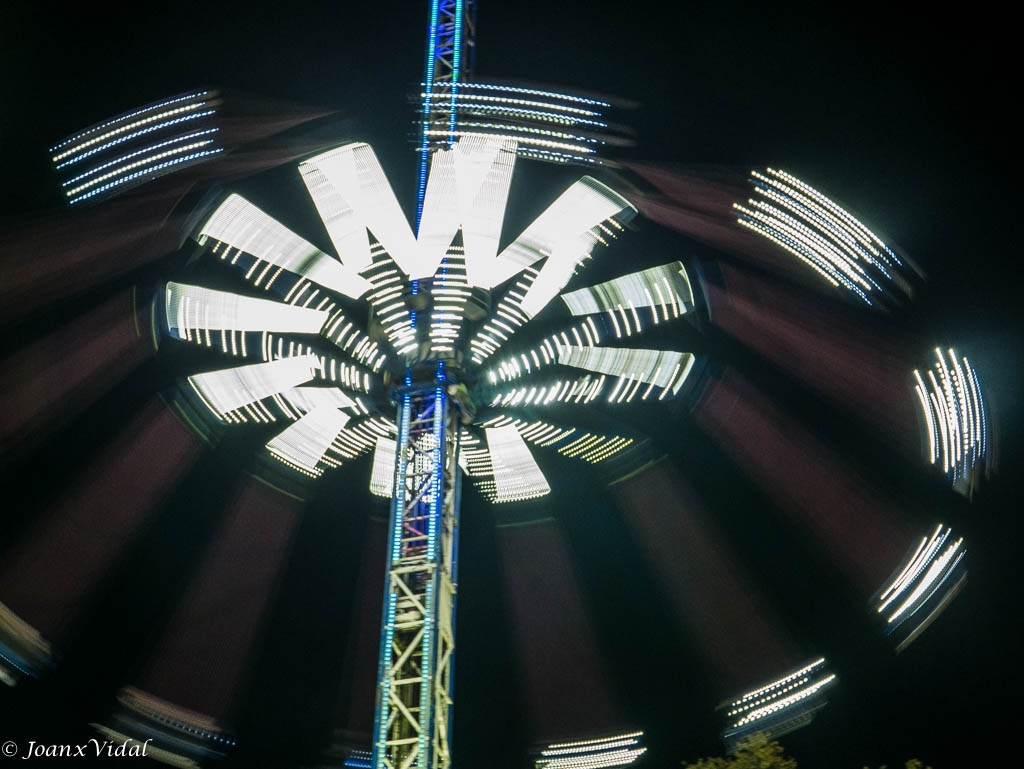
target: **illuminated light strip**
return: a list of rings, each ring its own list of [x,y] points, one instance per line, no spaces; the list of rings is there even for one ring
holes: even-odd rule
[[[671,390],[675,395],[681,387],[693,358],[692,354],[682,352],[642,349],[598,347],[579,347],[570,346],[559,349],[558,363],[612,376],[631,375],[646,383]],[[683,376],[673,382],[675,374],[684,362],[688,364]],[[672,371],[667,376],[664,371]]]
[[[582,147],[569,143],[535,138],[528,136],[517,135],[508,139],[514,138],[522,147],[535,147],[573,152],[582,155],[595,153],[596,149],[588,147]],[[471,137],[480,138],[494,137],[494,135],[478,131],[466,131],[457,129],[454,133],[457,138],[462,139]],[[431,129],[425,132],[429,136],[449,136],[448,130]]]
[[[814,695],[821,689],[834,681],[836,677],[833,673],[825,678],[812,684],[806,688],[780,699],[751,712],[738,721],[734,726],[739,727],[767,717],[781,710],[795,706],[797,703]]]
[[[386,498],[392,498],[394,491],[394,475],[396,454],[394,438],[379,436],[376,441],[369,489],[372,494]]]
[[[849,214],[833,204],[823,206],[811,196],[782,181],[754,173],[753,177],[765,185],[761,188],[762,194],[785,205],[821,231],[839,240],[845,239],[857,245],[855,257],[880,267],[884,265],[876,258],[881,256],[871,243],[872,235],[858,232],[858,226],[851,227],[851,221],[856,222]],[[772,170],[768,169],[769,173],[776,175]]]
[[[395,264],[383,249],[374,249],[372,268],[365,271],[375,290],[369,297],[373,313],[384,328],[390,343],[402,354],[406,347],[416,348],[415,332],[411,324],[412,314],[401,298],[404,284]]]
[[[735,207],[745,218],[739,219],[740,223],[781,245],[823,274],[835,285],[841,284],[846,288],[854,291],[867,301],[866,294],[824,255],[792,237],[775,226],[770,218],[737,205]]]
[[[627,200],[613,190],[590,177],[583,177],[564,192],[499,255],[491,279],[491,289],[547,256],[549,263],[556,250],[562,254],[560,261],[571,260],[570,273],[580,258],[589,254],[596,242],[591,230],[602,222],[614,216],[632,217],[637,211]],[[528,291],[525,303],[529,304],[529,293],[536,288],[536,280]],[[555,291],[562,287],[564,280]]]
[[[194,375],[187,378],[190,384],[200,397],[218,417],[249,404],[304,383],[314,378],[314,369],[320,364],[314,354],[295,357]]]
[[[315,373],[318,379],[335,383],[339,383],[349,390],[358,390],[368,394],[371,389],[371,378],[369,373],[358,366],[341,362],[335,358],[324,357],[318,357],[319,365]],[[269,358],[276,359],[284,356],[272,352]],[[302,345],[296,353],[303,354]]]
[[[808,255],[793,245],[774,234],[772,230],[758,223],[739,218],[738,223],[778,245],[807,264],[835,287],[840,286],[840,281],[834,276],[835,270],[830,267],[826,269],[820,265],[814,255]]]
[[[790,243],[798,247],[824,269],[848,286],[853,287],[853,278],[860,278],[850,273],[851,267],[843,256],[841,256],[828,245],[824,248],[813,242],[815,238],[808,238],[806,234],[807,228],[800,229],[786,225],[780,215],[772,215],[768,213],[749,210],[737,205],[736,209],[749,218],[757,220],[765,227]],[[839,258],[829,258],[830,253]]]
[[[570,758],[542,759],[535,764],[538,769],[603,769],[607,767],[623,767],[632,764],[646,752],[647,747],[635,748],[637,749],[602,752],[593,756]]]
[[[588,163],[594,165],[601,165],[600,159],[596,157],[590,157],[577,154],[561,153],[542,149],[520,146],[517,153],[525,157],[534,157],[543,160],[547,160],[551,162],[580,164],[578,163]]]
[[[448,257],[453,239],[460,228],[472,214],[473,202],[480,192],[485,179],[501,150],[501,142],[490,146],[469,142],[460,142],[451,148],[433,153],[430,173],[422,206],[417,242],[423,262],[435,265],[430,272],[434,274],[441,265],[431,292],[436,294],[436,286],[448,284],[450,268]],[[504,208],[504,197],[494,215],[497,219],[500,233],[500,221]],[[510,166],[505,183],[505,194],[511,177]],[[497,249],[497,235],[492,234],[494,242],[493,247],[495,254]],[[493,223],[488,222],[488,227],[493,230]]]
[[[793,678],[787,683],[781,686],[775,687],[768,693],[762,696],[745,700],[742,705],[737,706],[728,712],[728,715],[733,716],[759,709],[763,704],[778,700],[791,691],[798,690],[811,680],[809,676],[803,676],[798,678]]]
[[[239,195],[231,194],[213,213],[202,226],[198,239],[201,245],[210,237],[325,287],[352,298],[360,298],[370,287],[370,282],[303,239]]]
[[[752,208],[734,205],[739,213],[739,223],[779,245],[808,264],[835,286],[841,284],[856,294],[868,305],[874,304],[868,294],[895,285],[907,292],[906,282],[890,271],[894,267],[903,265],[899,257],[857,219],[823,195],[791,175],[768,168],[765,173],[752,172],[751,177],[757,198],[750,201]]]
[[[596,464],[618,453],[635,442],[632,438],[624,438],[615,436],[602,446],[598,446],[581,454],[581,459],[592,464]]]
[[[328,318],[326,312],[290,306],[274,301],[247,297],[228,292],[218,291],[193,285],[167,282],[165,292],[165,317],[169,330],[196,329],[248,332],[268,331],[317,334]]]
[[[964,540],[962,537],[949,546],[946,551],[932,562],[927,571],[905,600],[888,618],[887,622],[891,624],[913,607],[911,614],[946,580],[965,555],[966,551],[961,549]],[[929,595],[921,600],[927,590]]]
[[[480,89],[503,91],[511,93],[520,93],[529,95],[553,97],[553,98],[593,105],[606,108],[612,106],[608,102],[577,96],[571,94],[497,84],[492,84],[477,82],[460,83],[460,87],[463,91]]]
[[[608,188],[596,189],[589,182],[589,177],[584,177],[576,207],[562,212],[567,217],[559,236],[546,244],[549,255],[518,307],[528,318],[533,318],[556,297],[573,276],[577,268],[590,254],[597,241],[592,231],[594,227],[612,216],[621,216],[631,218],[636,211],[629,203]],[[609,214],[597,220],[588,229],[583,230],[584,225],[602,213]],[[510,248],[516,247],[517,240]]]
[[[173,115],[180,115],[187,112],[191,112],[205,105],[206,101],[200,101],[193,104],[167,110],[158,114],[128,123],[110,131],[82,142],[76,146],[55,155],[51,159],[54,163],[105,140],[123,133],[148,124],[168,118]]]
[[[601,117],[602,113],[595,111],[556,104],[515,98],[489,96],[467,93],[463,91],[459,96],[459,100],[466,103],[474,103],[478,102],[485,103],[516,104],[520,106],[559,111],[575,115],[579,115],[587,117]],[[421,97],[426,97],[427,93],[421,93]]]
[[[330,318],[322,332],[325,337],[334,344],[360,362],[370,366],[374,372],[378,372],[388,356],[381,352],[377,343],[372,341],[368,335],[347,318],[342,310],[331,310]]]
[[[693,306],[693,294],[683,262],[674,262],[617,277],[613,280],[583,289],[562,294],[562,300],[574,316],[608,311],[626,305],[632,307],[653,307],[655,303],[650,291],[656,292],[660,298],[659,304],[665,305],[666,301],[658,285],[665,280],[671,288],[670,295],[673,299],[673,304],[680,306],[683,313]],[[639,317],[633,311],[638,329],[640,325]]]
[[[309,412],[269,441],[266,445],[267,450],[274,456],[315,475],[322,473],[319,463],[331,446],[335,439],[349,421],[349,416],[331,406],[322,406]]]
[[[589,144],[604,144],[602,140],[593,137],[562,131],[494,122],[482,122],[461,120],[457,123],[461,129],[488,129],[501,132],[497,138],[514,137],[518,139],[524,134],[545,136],[569,142],[579,142],[587,152],[591,152],[585,145]],[[464,131],[463,135],[469,137],[477,135],[469,131]],[[481,135],[495,137],[490,132]]]
[[[72,184],[95,174],[105,169],[123,162],[131,158],[150,153],[161,148],[218,132],[219,128],[212,128],[188,133],[127,154],[97,166],[62,183],[61,187],[67,187]],[[213,142],[209,139],[206,143]]]
[[[213,140],[209,139],[188,144],[148,156],[144,159],[129,163],[88,181],[64,192],[67,197],[74,197],[80,192],[109,179],[117,177],[135,168],[148,167],[154,161],[178,155],[212,144]],[[126,179],[135,178],[157,168],[166,167],[169,163],[161,163],[144,171],[129,175]],[[187,158],[193,158],[214,153],[207,152],[205,153],[191,153]],[[108,189],[116,184],[104,185],[103,189]],[[175,162],[183,162],[183,159],[179,159]],[[125,180],[119,180],[118,184]]]
[[[915,378],[916,382],[914,389],[921,407],[921,411],[924,416],[926,423],[926,429],[929,445],[928,456],[930,464],[935,464],[939,457],[937,438],[937,430],[932,410],[928,401],[927,390],[918,370],[914,370],[913,374]]]
[[[760,201],[750,201],[757,208],[783,220],[810,239],[834,251],[838,258],[867,278],[867,274],[858,262],[862,261],[867,265],[876,267],[886,278],[890,278],[889,265],[879,260],[880,253],[868,242],[862,239],[829,214],[787,187],[775,185],[775,189],[761,186],[760,193],[773,203],[792,213],[793,217],[783,213],[774,206]],[[803,223],[808,221],[813,227]],[[879,287],[873,280],[874,286]]]
[[[637,737],[642,735],[642,732],[600,739],[557,744],[553,744],[541,752],[542,756],[560,756],[584,753],[598,748],[603,749],[626,748],[634,746],[638,743]]]
[[[190,99],[197,99],[209,94],[208,90],[180,96],[146,106],[132,112],[120,115],[105,122],[88,128],[81,131],[50,148],[49,152],[54,152],[66,145],[79,140],[96,131],[102,130],[121,121],[130,119],[139,115]]]
[[[561,340],[561,336],[572,333],[574,337],[580,337],[578,332],[582,330],[587,343],[579,346],[583,347],[596,346],[600,343],[600,336],[594,323],[588,317],[586,321],[566,330],[554,333],[530,349],[528,353],[536,361],[535,366],[538,370],[543,366],[558,363],[557,359],[558,351],[569,344]],[[499,378],[503,381],[509,381],[519,378],[523,373],[515,358],[509,358],[499,364],[497,370],[491,369],[488,373],[489,381],[496,382]],[[543,355],[543,363],[538,359],[537,350]]]
[[[887,634],[892,635],[898,631],[902,640],[897,644],[896,651],[901,651],[916,639],[950,603],[967,581],[967,570],[962,566],[966,553],[963,537],[950,543],[952,530],[939,524],[929,537],[921,538],[898,575],[878,596],[877,613],[889,612],[885,626]],[[898,602],[896,609],[891,607]]]
[[[918,561],[930,541],[928,537],[923,537],[904,568],[888,587],[881,592],[880,599],[884,601],[889,595],[904,583],[908,575],[913,572]],[[933,537],[937,536],[942,527],[940,523]]]
[[[187,163],[223,152],[220,148],[210,150],[192,153],[186,156],[157,164],[123,177],[113,182],[108,183],[87,193],[68,199],[71,205],[90,198],[126,183],[176,165]]]
[[[914,371],[914,389],[923,419],[928,441],[927,456],[929,463],[936,465],[941,459],[943,470],[954,489],[966,494],[972,486],[975,471],[986,460],[986,447],[987,417],[976,374],[966,357],[961,357],[951,348],[944,353],[936,347],[934,364],[924,377],[919,369]]]
[[[890,266],[879,260],[882,255],[872,244],[869,238],[864,237],[848,225],[843,219],[792,187],[756,173],[752,176],[763,184],[759,190],[761,194],[809,223],[837,246],[842,247],[856,261],[863,260],[867,263],[883,267]],[[883,269],[884,274],[890,274]]]
[[[826,660],[822,657],[795,671],[746,693],[731,703],[733,707],[738,706],[747,701],[761,696],[768,692],[785,686],[802,677],[809,675],[819,668],[823,667]]]
[[[539,497],[550,493],[550,487],[518,430],[512,426],[485,428],[494,473],[495,487],[495,502],[508,502]]]
[[[949,441],[948,446],[950,463],[956,471],[960,458],[960,451],[959,430],[961,422],[960,417],[960,402],[954,392],[951,373],[948,369],[945,360],[940,351],[936,349],[936,356],[938,360],[938,369],[947,411]]]
[[[496,114],[505,117],[514,117],[539,120],[569,126],[591,126],[597,129],[606,129],[610,126],[605,122],[585,118],[575,115],[569,115],[539,110],[508,106],[501,104],[460,103],[457,99],[455,105],[457,109],[472,110],[472,114]]]
[[[930,539],[925,540],[925,544],[917,549],[915,557],[897,579],[882,596],[882,601],[877,610],[880,614],[891,603],[899,597],[909,585],[913,584],[924,569],[932,562],[937,551],[943,546],[951,531],[947,529],[944,533],[940,523]]]
[[[68,160],[55,164],[54,169],[60,169],[75,164],[85,159],[110,148],[147,134],[184,122],[197,120],[215,114],[215,110],[210,110],[191,114],[139,130],[96,147]]]
[[[365,422],[354,427],[341,430],[330,447],[330,451],[336,454],[343,459],[355,459],[374,447],[380,433],[373,428],[372,424]],[[325,455],[325,461],[330,455]]]
[[[975,431],[971,434],[976,437],[976,451],[975,462],[986,454],[987,446],[987,420],[984,409],[984,403],[981,396],[981,390],[975,370],[968,365],[967,358],[963,358],[964,366],[967,371],[969,388],[974,406],[975,422]]]
[[[640,745],[641,731],[607,737],[551,744],[541,752],[534,765],[536,769],[597,769],[601,767],[622,767],[630,765],[646,752],[646,748]]]
[[[753,211],[740,206],[736,207],[740,212],[774,230],[791,241],[797,243],[809,254],[820,260],[820,264],[841,273],[843,282],[860,285],[864,291],[871,291],[879,287],[877,283],[868,279],[863,267],[853,262],[833,244],[801,223],[763,203],[754,200],[754,205],[762,211]]]
[[[772,173],[801,190],[822,204],[847,221],[855,230],[859,230],[864,237],[872,240],[894,259],[897,264],[902,264],[898,256],[893,252],[872,232],[848,212],[823,195],[800,180],[785,172],[767,169]]]

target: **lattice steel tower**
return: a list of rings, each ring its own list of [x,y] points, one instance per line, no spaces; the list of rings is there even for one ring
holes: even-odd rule
[[[388,538],[387,565],[379,663],[373,753],[374,769],[442,769],[451,765],[451,741],[460,476],[458,449],[461,404],[448,394],[449,383],[444,361],[436,360],[407,371],[404,387],[396,389],[398,435]],[[416,226],[421,218],[432,150],[438,147],[432,131],[448,131],[447,146],[455,142],[455,105],[460,81],[472,66],[476,7],[474,0],[431,0],[423,87]],[[418,293],[418,282],[412,283],[412,294]],[[414,309],[411,324],[418,323]]]

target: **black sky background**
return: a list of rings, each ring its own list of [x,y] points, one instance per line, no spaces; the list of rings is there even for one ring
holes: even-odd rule
[[[619,115],[637,131],[634,158],[743,168],[767,165],[787,169],[844,203],[921,265],[930,279],[907,322],[967,351],[992,399],[1001,439],[1000,473],[971,506],[938,495],[971,538],[971,584],[933,628],[898,658],[843,613],[864,610],[851,599],[830,600],[828,578],[808,603],[782,609],[786,624],[812,653],[827,646],[842,681],[817,723],[783,741],[805,768],[856,767],[920,756],[937,768],[981,765],[962,758],[995,748],[1010,753],[1020,712],[1014,712],[1021,591],[1016,565],[1017,382],[1022,368],[1018,318],[1019,126],[1014,116],[1020,79],[1011,22],[986,9],[917,13],[887,5],[723,3],[482,2],[479,9],[477,72],[612,94],[640,105]],[[295,2],[272,4],[186,3],[120,6],[14,3],[0,11],[0,223],[60,205],[46,150],[69,133],[133,107],[200,86],[221,87],[333,109],[352,121],[375,147],[396,189],[412,191],[416,159],[407,141],[412,113],[407,101],[422,72],[426,3],[350,4]],[[651,766],[669,766],[719,750],[713,717],[699,678],[678,672],[698,659],[677,627],[666,627],[650,578],[603,493],[581,482],[553,494],[553,509],[588,511],[564,514],[587,597],[621,697],[652,741]],[[460,640],[457,766],[520,766],[525,727],[511,694],[493,692],[512,665],[487,662],[472,651],[487,642],[487,621],[501,622],[501,610],[478,585],[496,586],[495,566],[468,555],[474,543],[493,553],[493,523],[486,512],[464,529],[462,616]],[[702,491],[710,498],[725,485],[733,486],[724,525],[776,604],[786,605],[785,586],[799,582],[785,552],[760,554],[734,513],[762,502],[752,484],[733,479],[723,457],[673,444],[672,432],[658,435],[673,461],[703,475]],[[324,527],[306,539],[358,543],[329,522],[330,504],[364,473],[346,471],[326,480],[312,507]],[[625,628],[638,628],[647,638],[645,659],[634,654]],[[694,688],[653,686],[643,695],[642,678],[692,682]],[[0,691],[0,720],[25,726],[3,706],[24,704]],[[300,733],[294,715],[282,714],[282,733]],[[346,616],[344,609],[324,606],[324,622]],[[510,758],[487,758],[505,739]],[[271,713],[275,691],[255,695]],[[483,696],[492,709],[464,707]]]

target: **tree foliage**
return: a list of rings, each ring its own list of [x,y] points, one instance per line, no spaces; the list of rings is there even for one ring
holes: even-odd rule
[[[703,758],[694,763],[683,762],[683,769],[797,769],[797,760],[786,755],[782,746],[776,741],[770,740],[764,735],[758,734],[740,742],[735,753],[727,757],[713,757]],[[933,769],[917,759],[910,759],[905,764],[904,769]],[[885,765],[878,769],[888,769]]]
[[[683,763],[684,769],[797,769],[797,763],[795,759],[785,755],[783,747],[777,742],[759,734],[740,742],[735,753],[727,757],[713,757],[701,759],[695,763]]]

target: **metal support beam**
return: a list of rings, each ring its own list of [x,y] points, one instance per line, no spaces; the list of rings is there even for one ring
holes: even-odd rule
[[[389,533],[389,543],[379,665],[373,759],[374,769],[444,769],[451,766],[451,717],[453,700],[454,626],[456,601],[459,471],[458,463],[459,407],[448,395],[443,367],[439,366],[436,382],[398,390],[398,440]]]
[[[472,72],[475,47],[475,24],[476,0],[431,0],[427,40],[422,105],[420,156],[417,203],[417,226],[420,218],[425,193],[431,143],[428,131],[435,129],[447,130],[449,134],[449,145],[454,142],[457,97],[459,84]]]

